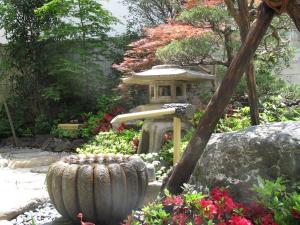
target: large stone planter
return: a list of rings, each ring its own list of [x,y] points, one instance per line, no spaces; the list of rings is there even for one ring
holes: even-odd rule
[[[108,155],[93,155],[88,157],[82,156],[69,156],[50,166],[47,176],[47,186],[50,198],[58,211],[65,217],[76,221],[76,215],[80,212],[82,212],[86,221],[102,224],[116,224],[127,216],[131,211],[142,203],[147,189],[148,181],[147,169],[145,164],[138,156]]]

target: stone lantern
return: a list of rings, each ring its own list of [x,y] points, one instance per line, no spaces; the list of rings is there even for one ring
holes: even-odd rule
[[[158,109],[160,109],[163,104],[170,103],[188,103],[188,95],[191,90],[191,85],[207,81],[215,82],[215,76],[207,73],[185,69],[179,66],[173,65],[161,65],[152,67],[152,69],[138,73],[135,73],[130,77],[123,79],[123,83],[127,84],[144,85],[149,85],[149,104],[139,106],[130,111],[137,112]],[[172,119],[169,117],[163,117],[163,118],[147,120],[145,122],[142,129],[142,135],[139,146],[138,153],[159,152],[163,143],[163,137],[165,133],[172,132]],[[188,120],[182,122],[182,129],[183,131],[191,128],[191,124]]]

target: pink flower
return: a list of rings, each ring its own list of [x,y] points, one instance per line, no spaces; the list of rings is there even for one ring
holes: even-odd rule
[[[187,215],[183,213],[181,213],[173,215],[172,220],[173,218],[173,221],[179,225],[185,225],[186,220],[188,219],[188,215]]]
[[[174,205],[181,206],[182,206],[184,202],[181,196],[174,196],[173,199]]]
[[[182,197],[180,196],[168,196],[170,197],[166,197],[163,201],[163,205],[167,206],[172,205],[178,206],[182,206],[184,202]]]
[[[252,222],[247,219],[246,218],[234,215],[233,215],[229,221],[229,225],[253,225]]]

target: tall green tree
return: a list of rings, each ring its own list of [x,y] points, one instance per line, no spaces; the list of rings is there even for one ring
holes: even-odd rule
[[[128,7],[129,11],[128,22],[128,27],[134,31],[138,31],[143,29],[145,27],[153,27],[153,26],[165,23],[167,19],[174,19],[178,15],[181,10],[182,12],[182,6],[185,1],[186,0],[130,0],[122,0],[123,4]]]
[[[43,38],[50,39],[68,46],[69,50],[64,53],[58,54],[62,57],[56,57],[52,63],[51,68],[55,71],[54,74],[60,73],[72,75],[72,80],[77,80],[80,85],[76,85],[78,97],[84,93],[86,106],[91,104],[90,99],[93,90],[98,89],[94,84],[99,85],[99,82],[105,83],[105,78],[101,69],[101,61],[105,61],[110,55],[110,49],[114,47],[111,43],[111,38],[107,35],[111,30],[111,25],[117,22],[117,19],[111,15],[108,11],[104,9],[99,1],[91,0],[52,0],[45,4],[34,12],[42,18],[51,15],[56,21],[55,26],[49,27],[44,27]],[[59,86],[58,90],[63,90]],[[50,92],[55,89],[51,89]]]
[[[41,42],[40,39],[43,27],[52,25],[54,21],[49,15],[42,18],[36,16],[34,10],[39,7],[43,6],[46,0],[20,0],[16,1],[10,0],[4,0],[0,2],[0,29],[4,29],[6,38],[8,42],[6,50],[7,51],[10,68],[11,77],[16,81],[14,91],[16,95],[20,97],[20,104],[27,106],[28,110],[24,116],[25,120],[32,121],[40,114],[42,102],[41,93],[41,86],[44,77],[47,72],[44,66],[47,60],[45,48],[46,41]]]
[[[2,0],[0,4],[0,28],[4,29],[8,45],[7,51],[11,77],[14,81],[13,92],[10,103],[14,116],[18,118],[17,127],[28,127],[39,132],[37,128],[38,123],[48,124],[47,129],[52,126],[48,121],[58,116],[72,119],[71,114],[78,114],[93,108],[93,102],[98,93],[114,80],[103,75],[102,68],[110,65],[103,65],[102,61],[106,62],[112,45],[108,34],[112,25],[116,20],[98,1],[86,0],[12,0]]]

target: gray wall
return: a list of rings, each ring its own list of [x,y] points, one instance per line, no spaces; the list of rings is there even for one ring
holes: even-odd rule
[[[291,43],[296,49],[296,55],[292,62],[290,67],[283,70],[281,76],[284,79],[291,83],[296,84],[300,84],[300,32],[296,31],[292,33],[291,34]]]

